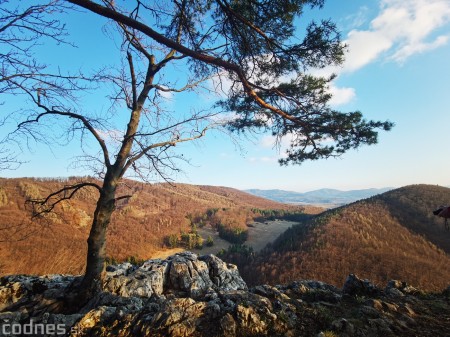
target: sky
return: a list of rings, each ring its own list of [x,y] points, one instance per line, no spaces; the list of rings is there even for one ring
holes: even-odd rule
[[[299,166],[279,166],[278,161],[284,151],[274,147],[273,138],[268,135],[234,140],[221,132],[212,132],[199,142],[180,145],[177,150],[190,160],[190,165],[180,164],[183,172],[171,176],[175,181],[193,184],[226,186],[242,189],[280,189],[303,192],[321,188],[334,188],[344,190],[403,186],[423,183],[450,186],[450,157],[449,153],[450,139],[450,0],[383,0],[333,1],[329,0],[322,10],[306,11],[305,18],[297,21],[299,27],[312,18],[330,18],[336,22],[348,47],[343,67],[322,69],[317,74],[338,74],[331,87],[333,107],[341,111],[361,111],[367,119],[392,121],[396,126],[389,132],[380,132],[378,144],[349,151],[340,158],[306,162]],[[102,38],[102,27],[97,18],[84,12],[68,17],[68,31],[73,31],[73,38],[78,41],[78,48],[71,50],[55,46],[43,46],[38,53],[54,66],[66,67],[75,64],[79,65],[100,66],[111,63],[110,59],[118,57],[116,45]],[[0,172],[3,177],[43,176],[48,177],[81,175],[90,173],[74,164],[73,159],[80,151],[77,143],[50,150],[42,145],[34,145],[31,152],[25,149],[20,158],[27,161],[15,170]],[[169,100],[172,109],[182,109],[188,102],[174,96]],[[96,109],[108,109],[94,98],[86,98],[85,103]],[[197,97],[200,105],[210,104],[211,97]]]

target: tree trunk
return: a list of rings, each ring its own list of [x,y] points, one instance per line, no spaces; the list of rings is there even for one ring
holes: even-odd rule
[[[82,301],[87,301],[96,293],[100,291],[104,275],[106,252],[106,234],[107,228],[110,222],[111,216],[115,208],[115,196],[117,185],[117,179],[114,178],[114,175],[107,172],[103,184],[102,190],[98,200],[90,233],[87,241],[88,245],[88,250],[86,264],[86,271],[80,287],[80,294]]]

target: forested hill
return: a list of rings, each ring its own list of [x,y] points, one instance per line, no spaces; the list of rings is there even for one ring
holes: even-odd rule
[[[60,203],[53,213],[37,221],[31,221],[31,209],[26,205],[25,200],[43,198],[64,186],[76,183],[79,178],[63,179],[36,179],[30,178],[0,179],[0,246],[0,274],[11,273],[79,273],[83,272],[86,249],[86,241],[97,199],[97,189],[89,188],[78,191],[71,200]],[[107,235],[108,245],[107,252],[109,256],[119,260],[132,256],[141,259],[150,258],[154,252],[162,250],[164,236],[190,230],[190,219],[203,216],[208,209],[218,209],[216,216],[226,218],[228,223],[236,223],[245,227],[246,222],[252,215],[252,209],[292,209],[301,210],[301,208],[282,204],[254,196],[231,188],[180,184],[147,184],[130,181],[124,181],[116,196],[132,196],[118,201]]]
[[[432,211],[441,205],[450,205],[450,188],[431,185],[411,185],[394,190],[388,192],[375,197],[372,200],[385,205],[391,215],[396,218],[401,225],[423,236],[442,249],[448,254],[450,254],[450,232],[443,232],[443,219],[433,215]]]
[[[247,266],[240,266],[241,273],[248,282],[255,284],[268,283],[275,284],[301,279],[317,279],[337,285],[341,284],[348,274],[354,273],[363,278],[367,278],[382,284],[391,279],[400,279],[430,290],[440,290],[450,285],[450,233],[443,228],[443,219],[431,214],[437,205],[450,203],[450,188],[425,185],[416,185],[401,188],[333,210],[328,211],[301,225],[295,226],[283,234],[269,247],[251,261],[246,260]]]

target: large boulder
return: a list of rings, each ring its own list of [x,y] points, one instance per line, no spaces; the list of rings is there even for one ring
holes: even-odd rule
[[[189,252],[185,252],[171,257],[169,260],[170,265],[169,278],[169,282],[166,287],[166,289],[170,289],[176,292],[185,292],[190,298],[198,298],[208,292],[212,292],[213,282],[211,279],[209,266],[203,261],[199,259],[197,255]]]
[[[344,284],[342,291],[344,295],[357,296],[375,296],[380,293],[380,289],[378,288],[372,283],[368,280],[363,280],[359,278],[355,274],[350,274],[347,278]]]
[[[207,265],[209,270],[209,275],[210,279],[215,287],[224,291],[239,290],[246,290],[247,286],[245,282],[240,275],[237,266],[232,264],[226,263],[214,255],[210,254],[210,255],[201,256],[200,260],[204,261]]]
[[[165,281],[167,279],[168,265],[168,261],[156,260],[149,260],[139,267],[135,267],[129,263],[126,263],[114,266],[108,266],[106,270],[106,276],[103,287],[105,291],[124,297],[150,297],[154,294],[159,295],[163,294]]]
[[[128,263],[108,267],[104,284],[104,290],[111,293],[125,297],[145,297],[149,298],[153,295],[172,294],[179,297],[189,297],[196,299],[213,292],[220,290],[246,290],[247,286],[235,265],[225,263],[214,255],[198,256],[191,252],[183,252],[170,257],[166,260],[159,259],[146,261],[143,265],[136,267]]]

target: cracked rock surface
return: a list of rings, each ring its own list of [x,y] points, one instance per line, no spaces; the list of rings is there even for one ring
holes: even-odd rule
[[[149,260],[138,266],[127,263],[107,267],[103,290],[84,307],[76,312],[65,312],[60,305],[66,288],[79,277],[64,275],[34,276],[14,275],[0,278],[0,337],[12,335],[3,333],[3,327],[8,328],[13,324],[53,324],[63,327],[69,336],[263,336],[326,336],[332,333],[336,336],[450,336],[450,287],[440,294],[427,294],[400,281],[391,280],[384,289],[350,274],[342,289],[318,281],[302,280],[279,286],[261,285],[249,289],[241,277],[236,266],[229,264],[212,255],[201,256],[188,252],[183,252],[162,260]],[[40,332],[34,336],[55,336]]]

